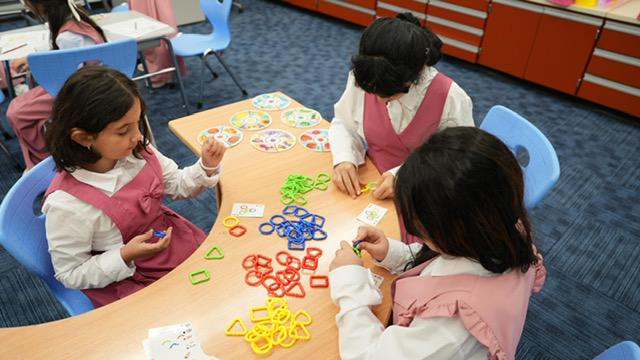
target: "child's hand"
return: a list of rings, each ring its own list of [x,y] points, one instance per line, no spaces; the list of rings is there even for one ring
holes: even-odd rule
[[[165,236],[157,241],[151,243],[146,241],[152,238],[152,229],[146,232],[133,238],[120,250],[121,256],[125,263],[128,263],[138,258],[151,256],[167,248],[171,242],[172,234],[172,227],[169,227],[166,232]]]
[[[337,186],[339,190],[349,195],[353,198],[361,194],[360,187],[359,177],[356,165],[352,163],[348,162],[342,162],[335,166],[333,170],[333,183]]]
[[[389,250],[389,241],[382,230],[372,226],[361,226],[358,230],[357,239],[362,241],[357,246],[358,249],[365,250],[377,261],[382,261],[386,257]]]
[[[202,152],[202,164],[207,167],[213,168],[219,165],[227,148],[226,144],[222,142],[218,141],[212,137],[208,137],[205,141],[202,147],[201,154]]]
[[[340,241],[341,248],[336,251],[334,260],[330,263],[330,271],[336,268],[347,265],[358,265],[362,266],[362,258],[358,257],[349,243],[345,241]]]
[[[394,195],[394,190],[395,176],[389,172],[385,172],[382,176],[377,187],[373,192],[374,198],[381,200],[393,197]]]

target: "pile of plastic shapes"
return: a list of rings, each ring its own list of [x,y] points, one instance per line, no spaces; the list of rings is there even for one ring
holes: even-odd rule
[[[327,238],[327,234],[323,227],[325,222],[325,218],[319,215],[311,213],[304,208],[293,205],[288,205],[283,209],[282,214],[273,215],[269,221],[259,224],[259,230],[263,235],[267,235],[271,234],[275,231],[278,236],[288,239],[288,250],[304,250],[306,246],[305,242],[309,240],[323,240]],[[298,220],[290,220],[285,217],[287,214],[298,218]]]
[[[308,340],[312,337],[307,328],[312,321],[311,316],[304,310],[299,310],[294,313],[289,310],[286,298],[267,298],[266,306],[257,306],[250,309],[250,318],[255,324],[249,331],[240,317],[235,318],[227,328],[224,333],[229,336],[244,336],[244,338],[250,345],[252,350],[259,355],[264,355],[270,353],[273,348],[277,346],[288,348],[292,346],[299,340]],[[236,326],[241,328],[238,330],[233,330]]]

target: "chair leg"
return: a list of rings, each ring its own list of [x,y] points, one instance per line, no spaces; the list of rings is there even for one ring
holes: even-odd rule
[[[149,119],[147,115],[145,115],[145,122],[147,126],[149,133],[150,142],[152,146],[157,148],[157,147],[154,135],[152,129]]]
[[[203,99],[204,73],[204,69],[206,65],[206,56],[209,55],[205,52],[206,53],[201,56],[201,68],[200,73],[199,96],[197,106],[200,110],[203,106]]]
[[[244,11],[244,6],[238,1],[233,1],[232,5],[237,8],[238,8],[238,12],[241,13]]]
[[[160,41],[164,41],[168,48],[175,71],[174,74],[180,90],[184,105],[188,115],[192,114],[186,95],[183,82],[182,80],[182,76],[180,72],[180,68],[175,54],[171,43],[170,39],[166,37],[162,37]]]
[[[0,141],[0,149],[2,149],[12,161],[14,164],[16,169],[20,171],[24,171],[25,167],[14,157],[6,147],[2,141]]]
[[[230,75],[232,79],[239,88],[244,96],[248,95],[247,91],[240,85],[238,81],[234,75],[223,60],[221,56],[216,52],[215,51],[213,52],[228,74]]]
[[[138,58],[143,68],[144,73],[145,75],[149,74],[148,66],[147,66],[145,57],[144,56],[143,52],[139,51],[138,54]],[[149,78],[145,78],[144,83],[145,81],[145,85],[147,88],[151,88],[151,79]]]
[[[219,76],[212,68],[210,64],[206,60],[205,64],[209,70],[212,75],[214,80],[218,78]]]

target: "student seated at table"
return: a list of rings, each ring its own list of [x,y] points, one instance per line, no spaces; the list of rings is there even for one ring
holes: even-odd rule
[[[359,181],[357,166],[364,164],[365,154],[369,156],[376,167],[382,175],[373,193],[374,198],[384,199],[393,197],[393,185],[398,168],[411,151],[420,145],[432,134],[445,128],[455,126],[474,126],[472,115],[472,101],[462,88],[450,78],[437,70],[434,65],[442,58],[440,38],[409,12],[392,17],[378,18],[365,29],[360,40],[358,52],[351,60],[351,69],[344,92],[335,106],[335,115],[328,130],[334,167],[333,182],[339,190],[354,198],[360,194],[361,185]]]
[[[58,171],[48,189],[43,207],[48,243],[56,278],[67,287],[82,289],[96,307],[105,305],[139,290],[159,279],[191,255],[206,238],[205,232],[163,204],[162,200],[165,194],[173,198],[190,198],[217,184],[221,162],[226,146],[210,137],[202,146],[202,157],[193,165],[180,170],[175,163],[149,144],[148,130],[145,120],[146,106],[134,82],[118,71],[97,65],[87,65],[76,72],[66,81],[55,101],[51,122],[46,134],[46,144],[55,162]],[[158,235],[153,230],[167,232]]]
[[[524,204],[524,183],[521,168],[511,151],[496,137],[474,127],[459,127],[442,130],[410,154],[398,172],[395,187],[395,201],[409,233],[419,237],[423,242],[408,245],[387,238],[381,230],[373,227],[360,227],[356,238],[362,240],[357,247],[368,252],[379,264],[394,272],[404,272],[390,285],[393,304],[393,324],[385,328],[369,308],[381,302],[380,292],[373,282],[370,273],[348,243],[343,241],[332,263],[330,272],[331,296],[340,308],[337,318],[341,359],[466,359],[515,359],[515,352],[523,329],[530,296],[542,288],[546,275],[542,257],[532,243],[532,231]]]
[[[78,8],[73,0],[23,0],[26,7],[48,25],[50,33],[51,49],[55,50],[88,46],[105,42],[107,41],[102,29],[91,19],[84,9]],[[27,169],[32,167],[49,155],[44,145],[43,125],[50,117],[54,99],[43,87],[37,86],[12,100],[8,107],[6,115],[17,136]],[[11,62],[11,67],[14,72],[22,72],[28,70],[28,64],[25,57]]]

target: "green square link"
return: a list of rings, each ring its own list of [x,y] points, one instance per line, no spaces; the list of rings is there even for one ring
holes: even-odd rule
[[[201,269],[200,270],[194,271],[189,274],[189,279],[190,281],[193,285],[201,283],[210,280],[210,275],[207,269]],[[197,280],[196,277],[198,275],[203,273],[204,277]]]

